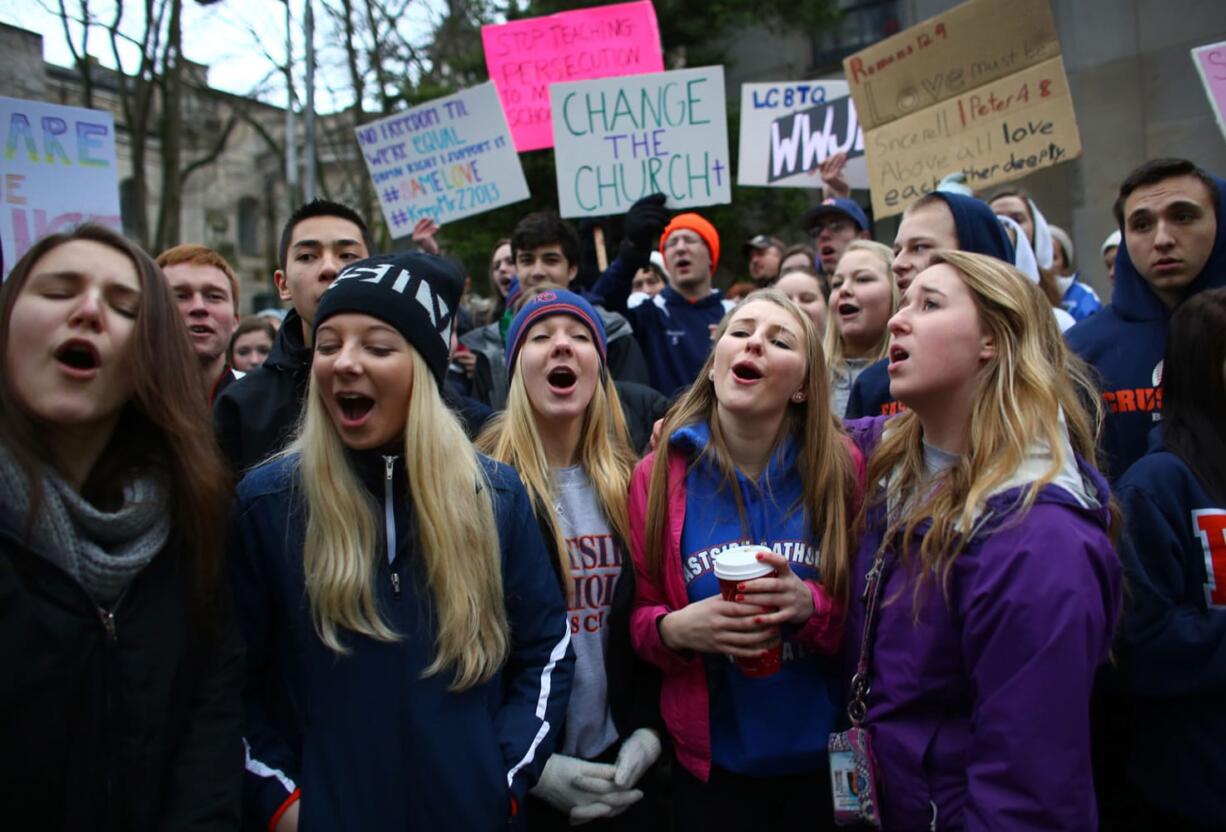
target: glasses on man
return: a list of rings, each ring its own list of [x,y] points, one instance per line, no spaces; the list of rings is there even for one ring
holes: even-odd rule
[[[838,234],[846,232],[853,229],[853,224],[850,220],[843,218],[833,217],[816,222],[810,229],[810,234],[814,237],[819,236],[823,230],[827,230],[833,234]]]

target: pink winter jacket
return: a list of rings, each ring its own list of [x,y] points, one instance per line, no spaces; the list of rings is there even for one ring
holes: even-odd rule
[[[663,585],[647,571],[645,539],[648,495],[654,452],[642,459],[633,472],[628,501],[630,539],[637,589],[630,625],[633,647],[644,659],[662,669],[663,678],[660,702],[661,714],[673,741],[677,758],[691,774],[705,782],[709,779],[711,756],[708,691],[702,655],[688,651],[686,656],[667,647],[659,636],[658,619],[689,604],[679,550],[685,521],[687,460],[682,453],[669,452],[667,473],[668,521]],[[794,638],[826,654],[835,654],[841,647],[844,606],[819,584],[807,582],[813,598],[815,612]],[[859,483],[863,482],[864,459],[854,444],[847,442]]]

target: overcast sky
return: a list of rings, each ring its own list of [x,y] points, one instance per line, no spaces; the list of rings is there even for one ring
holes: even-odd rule
[[[187,58],[208,66],[211,86],[243,96],[258,92],[260,98],[278,105],[285,105],[285,80],[271,71],[285,59],[285,5],[279,0],[224,0],[206,8],[184,0],[184,53]],[[44,60],[63,66],[72,65],[72,57],[57,12],[58,0],[0,0],[0,21],[43,34]],[[317,110],[326,113],[349,105],[343,55],[330,31],[331,24],[316,2],[316,43],[321,56],[317,88]],[[298,96],[304,95],[302,58],[304,42],[302,30],[304,0],[292,0]],[[432,0],[413,7],[408,19],[401,23],[423,33],[429,32],[436,2]],[[91,35],[89,51],[106,66],[115,65],[106,31],[97,28]],[[106,21],[115,7],[111,0],[90,0],[91,12]],[[136,65],[138,57],[134,47],[123,58],[129,70]],[[79,12],[80,0],[65,0],[71,14]],[[80,27],[74,27],[73,36],[79,44]],[[143,4],[127,3],[137,13]]]

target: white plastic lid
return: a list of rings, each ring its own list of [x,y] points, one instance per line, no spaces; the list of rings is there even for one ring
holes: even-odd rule
[[[774,574],[774,566],[757,560],[758,553],[771,551],[765,547],[753,545],[733,547],[714,556],[714,572],[717,578],[723,580],[747,580]]]

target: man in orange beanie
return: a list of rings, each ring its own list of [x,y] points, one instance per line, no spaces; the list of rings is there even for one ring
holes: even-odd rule
[[[631,281],[606,272],[590,293],[597,302],[624,315],[630,320],[647,362],[653,387],[670,397],[690,384],[698,374],[711,347],[711,325],[718,324],[730,305],[711,284],[720,254],[719,234],[712,224],[696,213],[683,213],[673,217],[661,233],[659,248],[664,257],[671,281],[659,294],[633,308],[626,308],[626,300],[630,293]],[[643,215],[663,216],[664,194],[654,194],[637,201],[627,214],[628,230],[631,218]]]

